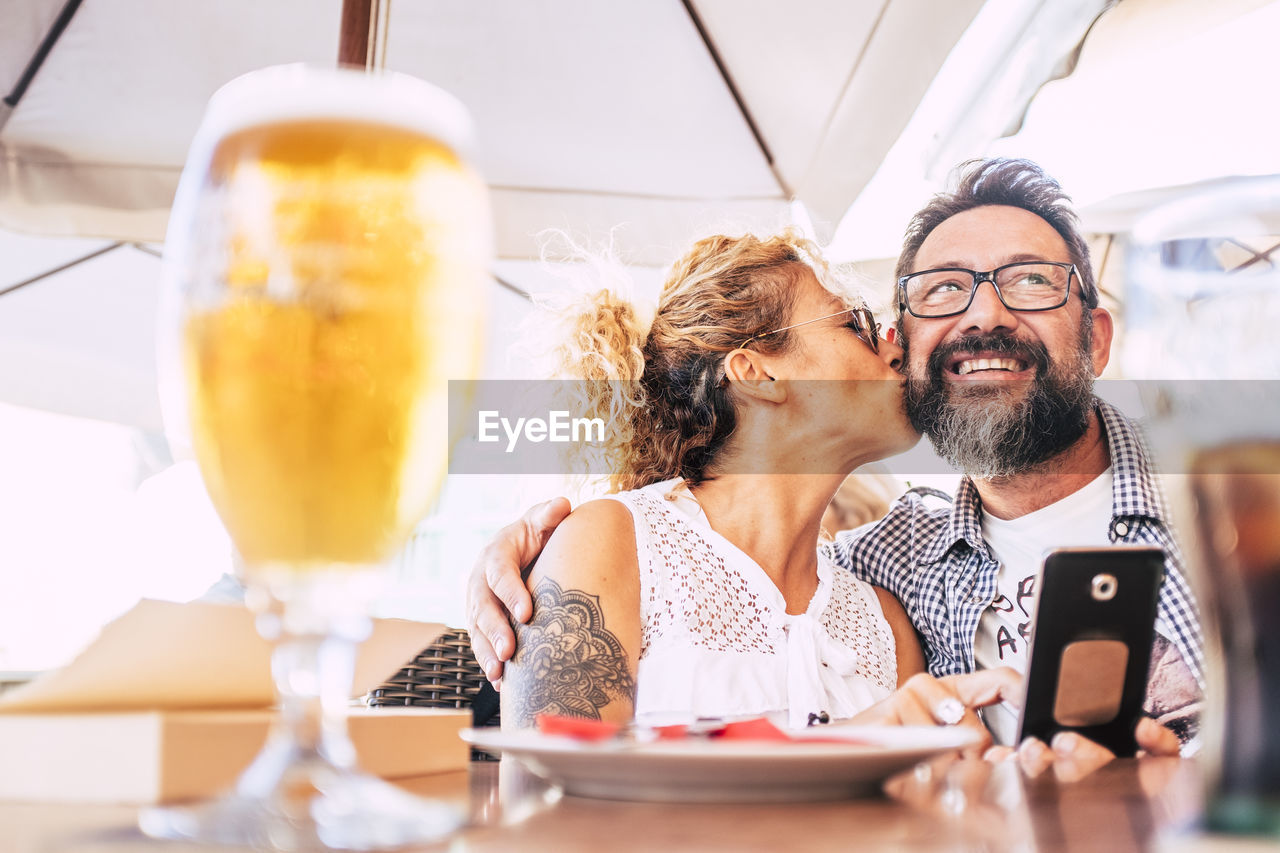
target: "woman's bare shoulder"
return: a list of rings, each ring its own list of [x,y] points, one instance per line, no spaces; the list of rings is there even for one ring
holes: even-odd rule
[[[630,510],[621,502],[606,498],[602,498],[586,502],[577,507],[557,529],[555,535],[562,535],[578,542],[630,539],[634,540],[635,530]]]
[[[581,581],[592,587],[635,578],[638,566],[633,519],[629,509],[617,500],[599,499],[587,502],[578,507],[556,529],[534,569],[534,575]]]

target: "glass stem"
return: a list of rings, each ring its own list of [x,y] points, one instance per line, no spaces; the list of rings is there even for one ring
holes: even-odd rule
[[[314,634],[294,635],[285,633],[277,642],[272,657],[273,675],[281,704],[281,736],[287,736],[295,749],[307,756],[314,755],[340,768],[347,769],[355,765],[354,748],[348,735],[346,715],[355,661],[356,643],[349,638]]]
[[[246,600],[255,612],[259,634],[273,643],[271,667],[280,707],[267,746],[242,777],[237,789],[245,796],[264,796],[308,788],[335,774],[343,774],[356,768],[356,754],[347,729],[347,715],[358,646],[368,635],[372,624],[365,612],[376,587],[374,574],[343,571],[330,574],[314,572],[301,577],[285,570],[272,577],[262,574],[259,584],[250,587]]]

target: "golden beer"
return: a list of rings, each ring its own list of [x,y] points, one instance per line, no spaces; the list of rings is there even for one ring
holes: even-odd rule
[[[485,195],[482,183],[450,147],[412,130],[362,122],[298,120],[248,128],[224,137],[212,153],[209,176],[221,214],[222,280],[192,293],[182,334],[192,441],[211,496],[249,570],[288,568],[296,571],[375,563],[392,556],[431,501],[445,470],[450,442],[447,413],[448,381],[476,375],[486,253]]]
[[[144,809],[138,817],[143,832],[160,838],[281,851],[399,849],[444,838],[463,820],[449,805],[423,800],[359,771],[345,725],[357,643],[367,635],[375,567],[396,552],[439,488],[450,450],[448,383],[477,377],[490,234],[485,187],[466,162],[471,122],[463,104],[442,90],[403,74],[290,65],[253,71],[225,84],[209,101],[178,185],[165,242],[165,285],[161,292],[158,371],[167,432],[178,454],[194,450],[211,497],[241,557],[247,604],[258,614],[257,628],[274,645],[271,668],[281,711],[262,751],[228,795],[212,801]]]

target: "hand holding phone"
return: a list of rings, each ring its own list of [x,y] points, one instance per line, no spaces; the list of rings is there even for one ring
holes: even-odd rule
[[[1026,679],[1026,695],[1021,714],[1019,742],[1032,736],[1048,741],[1059,731],[1075,731],[1122,756],[1132,756],[1137,748],[1133,732],[1143,712],[1160,583],[1164,573],[1164,553],[1160,548],[1143,546],[1114,546],[1103,548],[1062,548],[1047,553],[1038,586],[1040,593]]]

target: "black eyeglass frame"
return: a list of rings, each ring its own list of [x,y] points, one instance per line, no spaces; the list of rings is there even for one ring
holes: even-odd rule
[[[953,267],[925,270],[903,276],[898,279],[899,299],[899,309],[919,319],[939,319],[961,315],[969,310],[978,288],[982,282],[990,282],[1001,303],[1007,310],[1028,313],[1056,310],[1066,305],[1070,296],[1072,279],[1080,281],[1078,270],[1075,263],[1042,261],[1019,261],[1000,266],[990,271],[979,271],[963,268]],[[1062,300],[1054,305],[1032,308],[1017,308],[1009,305],[996,281],[996,275],[1002,271],[1013,267],[1030,265],[1048,265],[1066,269],[1068,273],[1067,283]],[[920,314],[911,308],[907,295],[907,284],[910,279],[921,276],[942,272],[961,272],[970,274],[973,280],[968,299],[962,308],[943,314]]]

